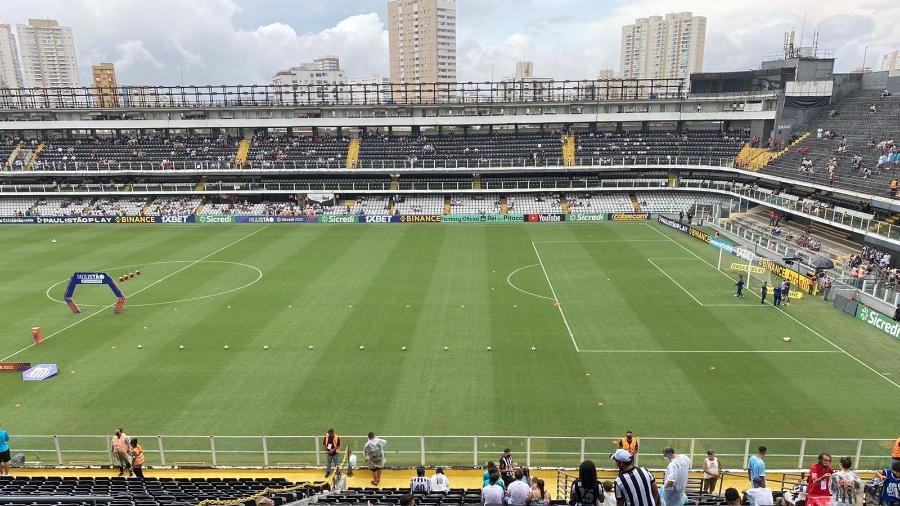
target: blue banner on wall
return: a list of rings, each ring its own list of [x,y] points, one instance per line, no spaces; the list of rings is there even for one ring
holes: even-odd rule
[[[401,217],[398,215],[359,215],[359,223],[397,223],[401,221]]]

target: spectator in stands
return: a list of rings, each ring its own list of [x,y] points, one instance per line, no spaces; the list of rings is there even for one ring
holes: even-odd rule
[[[550,504],[551,500],[549,492],[545,488],[545,481],[536,477],[531,478],[531,491],[528,502],[529,506],[546,506]]]
[[[270,498],[265,496],[260,496],[255,499],[255,506],[275,506],[275,502]]]
[[[495,473],[499,475],[499,472],[496,465],[493,461],[488,461],[485,470],[483,474],[483,486],[487,486],[489,483],[490,475]]]
[[[515,464],[514,464],[510,448],[505,448],[501,457],[499,469],[506,489],[511,484],[514,479]]]
[[[726,506],[740,506],[741,502],[740,497],[738,490],[732,487],[730,487],[725,490],[724,498],[725,497]]]
[[[627,431],[625,437],[618,441],[618,448],[624,449],[628,451],[633,457],[638,455],[639,449],[639,438],[635,437],[632,431]]]
[[[665,474],[662,494],[664,506],[680,506],[686,497],[685,493],[691,464],[691,460],[687,455],[681,454],[676,454],[673,448],[668,447],[663,450],[663,456],[668,463]]]
[[[579,476],[572,486],[569,502],[570,506],[595,506],[605,501],[605,496],[597,479],[597,472],[595,464],[590,460],[584,460],[579,467]]]
[[[763,486],[765,486],[765,478],[766,477],[764,456],[765,458],[767,451],[767,446],[759,446],[757,455],[749,457],[747,469],[751,485],[756,478],[762,478],[763,482]],[[762,301],[764,304],[766,294],[768,290],[767,282],[764,282],[762,289]]]
[[[892,459],[892,465],[896,463],[900,462],[900,436],[895,441],[892,451],[891,455]]]
[[[139,443],[137,438],[133,438],[130,443],[131,448],[130,452],[131,460],[131,467],[135,476],[143,480],[144,476],[142,471],[142,467],[144,463],[144,455],[142,447]]]
[[[385,463],[384,450],[386,443],[384,439],[375,437],[374,432],[368,432],[368,440],[365,444],[363,449],[364,457],[373,474],[372,485],[377,486],[380,482],[381,473]]]
[[[900,461],[894,459],[890,469],[884,469],[876,472],[876,476],[884,481],[882,492],[881,502],[882,506],[897,506],[900,502]]]
[[[615,491],[617,506],[660,506],[660,499],[655,480],[652,474],[644,468],[638,468],[634,466],[633,455],[624,449],[618,449],[612,456],[619,470],[619,474],[615,481]]]
[[[889,97],[892,96],[892,92],[887,89],[884,89],[881,94],[881,98]]]
[[[516,469],[514,473],[515,478],[507,487],[507,504],[517,506],[524,506],[527,502],[531,493],[531,489],[529,484],[523,473],[522,469]]]
[[[441,467],[437,467],[434,475],[430,479],[432,486],[432,492],[445,492],[449,491],[450,487],[450,481],[444,473],[444,469]]]
[[[616,502],[615,491],[615,485],[613,481],[609,480],[602,481],[602,485],[604,492],[604,503],[608,506],[612,506]]]
[[[8,432],[0,428],[0,476],[9,476],[9,472],[11,459],[9,444],[9,436]]]
[[[808,483],[807,506],[831,506],[831,497],[830,482],[833,474],[833,470],[830,466],[832,459],[830,454],[823,452],[818,455],[817,461],[811,468],[807,479]]]
[[[873,113],[877,113],[877,108],[875,104],[872,104],[869,109],[869,112],[875,114]]]
[[[329,428],[323,440],[323,448],[325,449],[327,462],[325,473],[326,479],[331,473],[332,466],[339,466],[340,462],[340,436],[336,434],[333,428]]]
[[[765,485],[765,479],[761,477],[758,477],[753,480],[753,487],[749,489],[745,490],[744,494],[747,499],[750,506],[774,506],[774,500],[772,490]]]
[[[481,505],[499,505],[503,504],[504,489],[497,483],[500,481],[500,477],[499,473],[495,472],[490,474],[487,485],[483,487]]]
[[[416,506],[416,502],[414,494],[404,494],[399,497],[399,506]]]
[[[707,450],[707,457],[703,462],[703,478],[702,491],[712,494],[714,490],[720,475],[720,463],[713,449]]]
[[[840,459],[840,471],[833,473],[831,478],[829,487],[833,496],[834,506],[852,506],[856,501],[856,496],[862,489],[862,483],[858,476],[851,470],[852,462],[849,457],[844,457]]]
[[[124,433],[119,429],[117,429],[111,443],[111,450],[113,458],[114,467],[118,467],[120,477],[124,475],[126,468],[130,477],[132,473],[131,469],[130,450],[130,446]]]
[[[432,490],[432,484],[430,479],[425,476],[425,468],[421,466],[416,468],[416,476],[411,479],[410,484],[410,491],[414,493],[430,493]]]

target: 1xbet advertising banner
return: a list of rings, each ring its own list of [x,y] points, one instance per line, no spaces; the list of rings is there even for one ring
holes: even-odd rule
[[[608,220],[613,221],[642,221],[650,219],[650,213],[608,213]]]
[[[442,223],[492,223],[515,222],[523,222],[523,215],[519,214],[509,214],[505,215],[501,214],[450,214],[442,217]]]
[[[396,215],[359,215],[358,217],[359,223],[399,223],[402,216]]]
[[[538,222],[558,222],[565,221],[566,216],[562,214],[525,214],[524,217],[524,221],[533,223]]]

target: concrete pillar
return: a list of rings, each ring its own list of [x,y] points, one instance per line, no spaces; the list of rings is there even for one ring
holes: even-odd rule
[[[418,137],[420,134],[420,127],[418,126],[412,126],[411,131],[411,135],[414,137]]]

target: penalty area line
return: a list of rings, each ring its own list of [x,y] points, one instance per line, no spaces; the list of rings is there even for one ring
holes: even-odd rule
[[[835,343],[796,318],[779,307],[775,307],[779,312],[829,344],[856,362],[872,372],[900,390],[900,385],[844,349]],[[645,225],[686,251],[727,278],[732,279],[730,275],[724,272],[669,236],[650,224],[645,223]],[[751,292],[754,296],[759,297],[755,292]]]
[[[218,249],[159,279],[136,291],[127,297],[133,297],[155,285],[197,264],[222,251],[244,240],[269,227],[269,224]],[[44,337],[43,341],[46,341],[55,336],[81,323],[114,306],[114,303],[101,308],[85,317],[62,328]],[[5,361],[35,346],[34,342],[11,354],[1,359],[0,361]]]
[[[585,353],[608,353],[612,354],[621,353],[636,353],[634,354],[646,353],[663,354],[661,353],[684,354],[696,353],[703,354],[727,354],[760,353],[778,353],[811,354],[824,354],[841,353],[837,350],[651,350],[635,349],[631,350],[625,349],[612,349],[610,350],[579,350]]]

